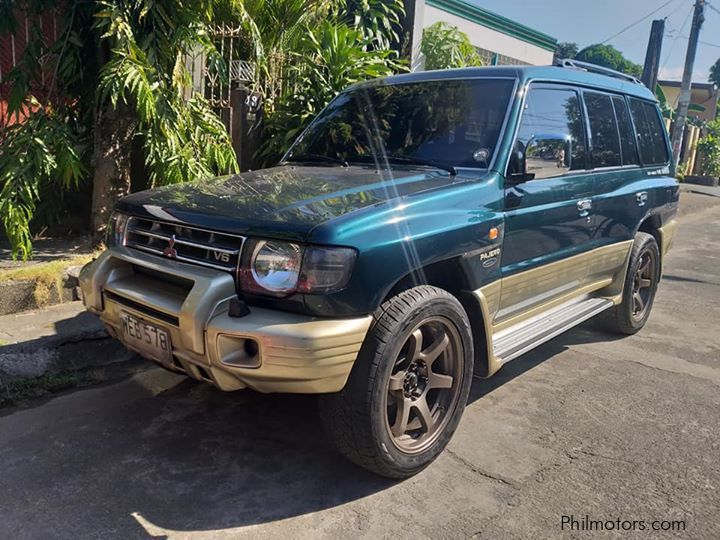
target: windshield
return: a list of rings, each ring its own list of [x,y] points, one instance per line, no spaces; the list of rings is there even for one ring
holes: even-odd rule
[[[363,87],[343,93],[331,102],[289,152],[285,160],[337,163],[388,161],[403,164],[435,165],[443,168],[464,167],[487,168],[494,153],[515,81],[503,79],[465,79]]]

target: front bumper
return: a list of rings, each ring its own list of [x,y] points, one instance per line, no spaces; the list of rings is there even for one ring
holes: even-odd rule
[[[340,391],[345,384],[372,320],[371,316],[349,319],[324,319],[253,307],[249,315],[239,318],[228,317],[228,304],[235,295],[235,283],[228,273],[162,258],[122,247],[113,247],[82,269],[80,283],[86,308],[98,315],[112,336],[122,341],[121,314],[125,312],[165,329],[171,335],[172,361],[164,364],[168,369],[184,372],[194,378],[212,383],[224,391],[249,387],[261,392],[324,393]],[[254,342],[249,348],[246,341]]]

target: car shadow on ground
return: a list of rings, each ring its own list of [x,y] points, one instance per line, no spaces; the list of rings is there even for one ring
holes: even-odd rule
[[[468,404],[475,402],[516,378],[520,376],[546,361],[550,360],[573,345],[601,342],[609,342],[621,339],[626,336],[606,332],[598,322],[590,320],[558,336],[505,365],[496,373],[492,377],[483,379],[475,377],[469,395]]]
[[[152,370],[122,383],[92,390],[105,405],[94,407],[82,400],[83,391],[75,394],[78,411],[69,406],[52,431],[51,441],[42,433],[35,434],[36,440],[24,440],[35,454],[9,466],[0,466],[0,471],[10,482],[22,484],[24,493],[38,494],[32,510],[57,522],[55,532],[61,536],[76,534],[102,516],[102,527],[116,531],[118,537],[129,538],[161,531],[210,531],[266,523],[332,508],[388,489],[398,484],[351,465],[336,453],[325,438],[317,411],[317,399],[309,395],[263,395],[251,392],[224,393],[208,385]],[[493,379],[472,381],[471,403],[479,400],[497,388],[537,366],[573,344],[609,339],[607,335],[581,327],[506,365]],[[6,494],[13,515],[23,507],[23,498]],[[163,381],[164,392],[152,392],[152,378]],[[0,457],[20,453],[22,449],[5,448]]]

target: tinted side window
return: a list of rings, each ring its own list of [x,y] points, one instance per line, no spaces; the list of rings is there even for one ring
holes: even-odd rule
[[[663,164],[668,162],[668,156],[664,133],[664,127],[661,122],[655,105],[650,103],[635,99],[630,99],[630,111],[636,129],[641,159],[644,165],[653,164]]]
[[[620,137],[622,160],[623,165],[631,165],[639,163],[634,135],[627,106],[625,99],[619,96],[613,96],[612,100],[614,106]]]
[[[587,110],[592,142],[591,162],[593,168],[621,166],[620,144],[618,129],[610,96],[605,94],[599,94],[586,91],[583,95]]]
[[[571,89],[531,88],[527,96],[514,150],[525,152],[527,159],[527,173],[534,174],[536,179],[545,178],[559,175],[571,170],[585,169],[585,146],[583,120],[577,93]]]

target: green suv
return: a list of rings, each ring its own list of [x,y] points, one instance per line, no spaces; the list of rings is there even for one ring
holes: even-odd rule
[[[493,67],[407,74],[353,86],[337,96],[303,133],[276,167],[208,181],[192,182],[133,194],[120,201],[110,223],[107,250],[80,273],[85,304],[123,344],[166,368],[215,385],[218,389],[319,394],[320,412],[330,440],[352,461],[383,476],[399,478],[415,474],[437,458],[459,424],[473,377],[490,377],[507,362],[597,314],[614,331],[629,335],[640,330],[649,318],[664,258],[674,234],[679,191],[673,172],[667,135],[653,94],[633,78],[566,61],[561,67]]]

